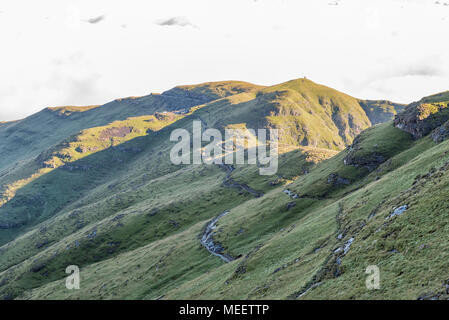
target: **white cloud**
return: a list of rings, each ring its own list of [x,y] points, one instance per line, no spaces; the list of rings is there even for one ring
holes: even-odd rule
[[[179,26],[183,27],[188,26],[197,27],[189,21],[186,17],[181,16],[179,17],[174,17],[167,19],[158,21],[157,24],[161,26]]]
[[[432,1],[382,0],[352,0],[338,1],[339,5],[327,5],[333,0],[233,0],[223,1],[207,0],[113,1],[101,0],[95,1],[45,0],[29,3],[26,11],[14,0],[3,0],[0,18],[0,34],[2,41],[2,54],[0,62],[0,120],[8,120],[25,116],[44,107],[67,104],[76,105],[104,103],[119,97],[160,92],[176,85],[228,79],[243,80],[261,84],[273,84],[303,76],[361,98],[381,98],[406,102],[415,100],[421,95],[449,89],[449,44],[446,40],[449,34],[449,9]],[[202,28],[191,28],[192,23]]]
[[[105,16],[103,15],[99,15],[101,16],[94,17],[87,20],[85,21],[91,24],[96,24],[104,20],[105,18]]]

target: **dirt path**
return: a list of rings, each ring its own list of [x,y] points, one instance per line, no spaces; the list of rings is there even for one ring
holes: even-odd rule
[[[231,187],[240,189],[250,193],[257,198],[258,198],[264,195],[264,193],[258,191],[253,189],[247,185],[245,184],[241,184],[234,181],[231,177],[232,172],[235,170],[234,166],[226,164],[224,164],[218,165],[225,170],[226,170],[226,176],[223,183],[226,187]]]
[[[214,241],[213,236],[214,230],[216,229],[218,220],[223,217],[229,213],[229,211],[225,211],[214,218],[208,222],[202,235],[200,241],[202,246],[203,246],[212,254],[220,258],[227,263],[228,262],[235,260],[235,258],[229,255],[224,253],[224,248],[218,243]],[[242,190],[251,194],[255,197],[258,198],[264,195],[263,193],[255,190],[248,186],[248,185],[235,182],[231,177],[232,173],[235,169],[233,165],[225,164],[218,164],[219,167],[226,171],[226,175],[223,181],[223,185],[226,187],[235,188]],[[198,117],[204,127],[208,128],[207,124],[202,118]]]

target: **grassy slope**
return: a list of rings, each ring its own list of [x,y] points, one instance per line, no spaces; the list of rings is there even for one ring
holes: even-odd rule
[[[384,100],[378,100],[380,101],[372,100],[358,100],[363,109],[366,113],[373,125],[383,123],[391,120],[393,116],[401,112],[405,109],[405,105],[399,104]]]
[[[325,261],[332,256],[331,252],[353,235],[356,239],[348,255],[343,258],[341,275],[337,278],[328,275],[324,276],[324,284],[309,292],[302,298],[332,298],[375,298],[415,299],[427,291],[440,290],[448,276],[444,248],[449,245],[444,235],[447,230],[447,202],[442,198],[447,189],[446,169],[436,170],[432,178],[427,176],[433,167],[438,168],[448,161],[449,146],[447,142],[437,146],[428,139],[417,142],[409,149],[392,157],[390,166],[394,165],[395,170],[391,171],[383,169],[364,178],[363,187],[347,195],[340,196],[334,195],[335,199],[322,200],[317,208],[310,203],[299,205],[300,212],[282,210],[285,203],[279,203],[282,195],[261,199],[259,204],[251,204],[251,209],[234,211],[223,219],[220,225],[220,239],[230,247],[230,251],[241,249],[245,253],[251,251],[245,246],[253,247],[258,244],[263,246],[255,255],[260,254],[260,259],[242,259],[246,272],[237,276],[237,280],[230,285],[224,282],[238,270],[235,266],[224,275],[220,269],[210,275],[205,275],[175,291],[168,297],[181,298],[199,298],[209,296],[220,298],[238,297],[271,298],[285,298],[300,292],[307,282],[325,266],[332,268]],[[365,267],[376,263],[381,268],[382,291],[367,291],[365,285]],[[380,232],[376,232],[394,208],[407,203],[411,208],[402,216],[396,218]],[[298,229],[303,229],[309,219],[316,219],[312,226],[320,229],[296,234]],[[434,256],[443,257],[430,266],[429,262]],[[341,231],[345,235],[340,242],[336,237]],[[246,296],[251,290],[258,291],[258,295]],[[244,229],[243,235],[235,236],[238,229]],[[338,223],[334,220],[338,211],[341,206]],[[367,218],[373,211],[377,214],[371,220]],[[308,249],[304,248],[303,238],[307,239]],[[315,171],[329,164],[321,163]],[[314,272],[308,271],[309,264],[313,265]],[[330,215],[321,216],[323,211]],[[373,176],[382,175],[379,180]],[[297,182],[309,178],[305,176]],[[302,199],[297,202],[304,202],[308,199]],[[296,223],[286,221],[290,218]],[[273,275],[273,271],[282,268]],[[287,238],[290,233],[292,241]],[[249,281],[250,287],[244,285]],[[326,162],[334,162],[335,158]],[[416,179],[415,187],[411,188]],[[234,292],[227,296],[228,291]],[[300,216],[288,217],[295,214]]]
[[[273,96],[271,103],[277,109],[268,120],[273,127],[280,128],[281,135],[285,135],[290,143],[294,141],[298,144],[337,150],[343,149],[346,145],[351,143],[355,136],[371,125],[370,121],[356,99],[327,87],[316,84],[310,80],[300,79],[264,89]]]
[[[0,163],[0,226],[3,230],[0,235],[0,244],[17,235],[17,229],[10,226],[21,226],[37,219],[42,221],[61,209],[61,205],[78,197],[97,185],[106,182],[112,175],[108,172],[114,167],[120,167],[120,163],[128,161],[143,149],[139,142],[131,142],[129,147],[117,146],[124,142],[147,134],[147,131],[155,131],[179,119],[180,115],[165,115],[160,113],[157,119],[153,116],[125,118],[126,115],[154,114],[159,111],[170,110],[181,110],[184,116],[190,106],[214,99],[231,95],[237,92],[248,92],[257,90],[261,87],[242,82],[228,81],[202,84],[194,86],[178,87],[159,95],[152,95],[144,97],[120,99],[100,107],[65,107],[48,109],[4,128],[0,135],[5,135],[5,139],[1,140],[0,147],[6,152]],[[52,173],[53,169],[65,165],[66,169],[82,170],[88,168],[89,172],[76,176],[79,182],[72,182],[78,186],[66,186],[63,181],[67,178],[68,173],[63,170]],[[132,132],[114,134],[106,131],[118,128],[132,128]],[[112,149],[104,153],[98,153],[106,148]],[[38,177],[43,177],[38,182],[34,183]],[[86,127],[91,127],[80,131],[75,131]],[[50,184],[50,189],[46,189],[46,184]],[[87,160],[88,155],[95,155]],[[99,127],[95,125],[108,123]],[[126,119],[113,121],[110,119]]]
[[[78,160],[95,153],[111,147],[116,147],[125,142],[138,137],[146,135],[148,131],[157,131],[165,126],[178,120],[182,116],[172,113],[160,114],[129,118],[122,121],[115,121],[105,126],[97,127],[86,129],[77,134],[66,139],[42,153],[35,159],[29,162],[27,166],[22,166],[6,173],[2,176],[3,190],[3,203],[0,199],[0,204],[2,204],[13,198],[16,190],[44,174],[51,172],[54,169]]]
[[[415,277],[414,270],[427,270],[428,258],[417,261],[412,260],[419,245],[435,243],[405,239],[384,239],[393,230],[410,230],[408,237],[419,239],[430,230],[431,222],[425,223],[421,231],[414,230],[419,224],[408,225],[419,214],[423,219],[427,213],[412,209],[414,201],[407,201],[411,208],[404,216],[396,218],[382,233],[376,234],[375,230],[385,222],[385,217],[393,208],[405,203],[401,199],[408,199],[406,191],[410,188],[418,173],[424,176],[433,166],[445,163],[443,155],[448,152],[449,146],[446,142],[437,146],[428,139],[413,142],[412,147],[394,155],[376,172],[361,176],[360,187],[349,194],[336,190],[321,200],[306,198],[296,200],[296,207],[287,211],[286,204],[292,201],[280,188],[274,189],[261,198],[247,201],[236,207],[220,221],[216,239],[224,244],[230,254],[243,257],[233,262],[206,271],[194,263],[203,256],[205,250],[198,245],[199,225],[183,232],[183,257],[189,257],[182,263],[192,277],[187,279],[179,274],[179,265],[166,262],[160,269],[154,264],[155,258],[142,248],[87,267],[82,271],[86,278],[99,277],[98,282],[90,283],[79,291],[67,293],[61,281],[52,283],[28,293],[27,298],[94,297],[100,295],[107,298],[126,296],[128,290],[142,290],[139,284],[141,279],[151,279],[157,274],[173,280],[162,285],[158,284],[157,289],[149,283],[147,294],[138,296],[142,298],[155,298],[163,294],[168,298],[286,298],[295,296],[308,285],[316,274],[329,263],[332,251],[351,236],[357,238],[348,254],[343,258],[342,273],[338,278],[328,277],[321,286],[309,291],[303,298],[334,298],[383,297],[386,291],[365,291],[364,284],[366,264],[377,263],[387,273],[395,269],[395,254],[388,252],[395,248],[399,251],[397,258],[404,252],[415,250],[409,257],[409,265],[417,267],[404,273],[404,279]],[[123,276],[120,281],[128,281],[126,286],[119,286],[107,290],[98,285],[110,283],[117,275],[116,264],[125,273],[139,265],[147,265],[152,261],[153,265],[137,278]],[[313,175],[326,181],[327,172],[321,168],[331,166],[337,169],[341,159],[335,157],[320,164],[307,175],[290,185],[290,189],[295,190]],[[416,283],[418,278],[407,286],[411,288],[405,296],[399,289],[393,290],[394,282],[386,288],[389,298],[416,298],[423,289]],[[433,271],[431,287],[441,283],[447,276],[441,268]],[[159,258],[163,261],[171,246],[167,243],[160,246]],[[373,239],[381,242],[375,254],[366,250],[365,246],[372,246]],[[444,227],[438,227],[439,242],[443,241]],[[336,238],[341,229],[347,230],[341,241]],[[127,262],[125,268],[122,264],[131,256],[135,257],[134,263]],[[375,218],[368,220],[368,214],[377,211]],[[394,224],[410,215],[399,227]],[[380,133],[385,129],[380,126],[373,133]],[[444,212],[444,205],[438,205],[440,212]],[[425,211],[436,209],[434,204]],[[438,243],[437,249],[445,245]],[[418,194],[426,194],[426,189]],[[442,184],[445,178],[439,177]],[[366,225],[360,230],[363,221]],[[430,255],[435,252],[428,249]],[[369,259],[359,252],[367,254]],[[433,235],[428,236],[429,242]]]
[[[425,97],[419,101],[421,102],[424,103],[431,103],[435,102],[448,101],[449,99],[449,91],[444,91],[446,92],[443,92],[426,97]]]
[[[54,277],[61,277],[60,273],[55,271],[67,263],[88,264],[143,245],[165,237],[171,233],[178,232],[196,221],[211,217],[248,198],[246,194],[239,195],[232,189],[225,189],[220,185],[225,175],[223,171],[216,167],[193,166],[182,169],[170,165],[165,155],[169,153],[159,151],[148,143],[148,149],[154,156],[144,151],[134,159],[127,160],[129,166],[114,170],[114,176],[120,183],[109,180],[107,184],[100,185],[73,203],[69,202],[59,214],[2,248],[2,270],[21,261],[18,267],[8,270],[4,275],[8,281],[8,286],[2,289],[12,293],[19,292],[25,288],[50,281]],[[31,266],[37,261],[45,264],[45,268],[37,274],[30,272]],[[144,158],[152,160],[160,165],[149,168]],[[76,187],[76,181],[72,177],[69,187]],[[86,175],[79,177],[85,181]],[[36,244],[43,244],[39,248]],[[169,141],[166,135],[164,140]]]
[[[432,177],[425,176],[434,168],[440,168],[448,159],[448,142],[428,149],[425,153],[413,152],[414,158],[402,167],[389,173],[381,180],[369,185],[348,197],[344,203],[346,218],[348,225],[357,221],[367,221],[367,225],[358,233],[352,249],[342,262],[343,274],[339,278],[331,280],[310,293],[309,298],[376,298],[415,299],[423,294],[441,289],[448,276],[446,251],[447,245],[447,202],[443,195],[448,191],[447,167],[439,171]],[[381,290],[367,291],[364,283],[365,279],[364,270],[369,265],[378,265],[381,272]],[[410,207],[402,216],[389,220],[385,219],[395,208],[406,204]],[[376,209],[374,219],[368,220],[368,215]],[[427,141],[428,148],[433,142]],[[423,146],[415,146],[419,149]]]
[[[352,140],[358,130],[370,124],[357,100],[333,90],[301,79],[270,88],[257,87],[242,83],[228,87],[232,83],[216,84],[209,97],[204,97],[204,84],[198,92],[191,86],[168,91],[165,98],[195,100],[219,98],[215,101],[193,108],[193,113],[156,132],[119,141],[116,147],[98,150],[79,159],[75,152],[78,140],[69,142],[67,148],[53,148],[59,142],[45,141],[46,155],[55,155],[53,150],[73,158],[69,165],[77,167],[92,166],[95,170],[66,170],[60,167],[39,177],[18,189],[12,201],[17,211],[36,212],[36,218],[15,240],[0,247],[0,293],[6,297],[15,296],[28,289],[39,287],[32,295],[44,294],[55,298],[67,295],[57,290],[53,281],[64,277],[64,265],[79,264],[88,276],[98,267],[104,272],[104,281],[117,278],[116,265],[123,265],[123,286],[107,289],[99,282],[89,281],[90,289],[72,293],[73,297],[125,297],[133,289],[137,298],[154,298],[178,287],[201,286],[206,269],[211,275],[241,264],[240,260],[213,270],[222,263],[200,246],[198,237],[206,221],[224,210],[232,209],[232,214],[223,218],[223,231],[216,236],[234,256],[250,254],[243,265],[245,269],[260,265],[266,273],[259,273],[260,268],[255,267],[257,281],[237,279],[226,297],[260,297],[260,293],[251,293],[257,283],[262,284],[265,274],[274,271],[281,261],[288,266],[301,256],[297,274],[286,275],[271,297],[280,297],[283,291],[292,293],[308,283],[316,268],[324,263],[328,254],[323,248],[317,256],[309,253],[321,245],[336,231],[335,216],[340,208],[333,198],[320,202],[313,197],[297,200],[294,208],[287,210],[285,205],[293,201],[282,192],[285,184],[309,171],[307,175],[290,186],[300,185],[305,178],[313,177],[315,164],[334,155],[335,151],[300,146],[305,141],[294,133],[307,123],[307,144],[321,126],[329,126],[331,140],[319,139],[326,147],[341,148]],[[260,179],[254,167],[238,167],[232,178],[267,193],[263,198],[251,200],[252,196],[235,188],[226,188],[221,184],[226,174],[220,168],[206,166],[181,168],[171,165],[168,160],[169,147],[168,136],[170,131],[177,127],[190,128],[193,119],[201,119],[206,126],[220,128],[242,124],[249,128],[272,127],[291,128],[281,136],[288,152],[281,156],[281,166],[277,177]],[[117,101],[117,107],[134,110],[139,114],[153,112],[159,108],[176,108],[168,105],[139,104],[140,99],[156,99],[151,96],[142,98]],[[105,106],[88,110],[62,110],[62,114],[70,119],[96,111],[106,110]],[[117,123],[87,130],[97,137],[105,128],[116,127]],[[98,144],[98,139],[81,134],[87,147]],[[328,160],[338,170],[359,171],[352,168],[341,168],[336,157]],[[129,273],[143,266],[152,266],[142,269],[141,277],[129,278]],[[26,176],[34,168],[23,165],[17,172]],[[181,290],[171,293],[175,297],[187,296]],[[231,277],[233,273],[222,272],[219,277]],[[1,229],[4,238],[15,236]],[[283,245],[293,251],[284,256]],[[280,271],[270,277],[276,282]],[[140,117],[136,126],[145,125]],[[221,297],[219,293],[210,291],[213,296]],[[38,153],[25,153],[24,158]],[[275,250],[279,256],[270,257]],[[197,293],[195,297],[202,297],[204,293]],[[169,240],[179,238],[176,244]],[[298,277],[304,271],[308,276]],[[290,290],[281,289],[288,284]]]
[[[70,107],[48,108],[25,119],[13,122],[4,123],[0,127],[0,153],[3,155],[0,160],[0,178],[3,171],[20,165],[22,161],[28,160],[37,156],[42,152],[58,143],[63,139],[77,133],[83,129],[106,125],[114,121],[145,115],[150,115],[156,112],[182,110],[220,98],[235,94],[235,92],[249,92],[260,89],[262,87],[243,82],[226,81],[228,82],[214,82],[185,87],[177,87],[160,94],[152,94],[147,96],[118,99],[101,106],[85,107]]]

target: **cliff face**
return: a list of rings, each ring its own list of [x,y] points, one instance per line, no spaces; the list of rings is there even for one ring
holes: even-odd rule
[[[296,79],[259,91],[257,97],[258,110],[261,110],[263,105],[270,107],[268,119],[269,126],[280,130],[281,143],[287,143],[337,150],[342,150],[352,143],[356,136],[372,125],[391,120],[397,112],[401,111],[404,106],[382,100],[376,101],[360,100],[328,87],[317,84],[307,79]]]
[[[414,103],[408,106],[405,111],[397,115],[394,120],[394,126],[412,134],[415,139],[421,138],[431,133],[435,129],[440,127],[447,121],[449,120],[449,101],[429,102],[422,102]]]

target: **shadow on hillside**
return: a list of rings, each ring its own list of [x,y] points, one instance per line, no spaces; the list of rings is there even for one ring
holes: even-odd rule
[[[15,196],[0,208],[0,245],[10,241],[39,223],[51,217],[65,207],[86,195],[93,189],[129,171],[137,159],[148,156],[144,161],[151,161],[152,157],[155,163],[165,155],[152,153],[153,146],[158,145],[158,141],[165,140],[169,141],[166,128],[156,132],[152,132],[148,135],[136,138],[87,156],[74,162],[70,162],[43,175],[17,190]]]
[[[178,128],[185,128],[191,131],[192,120],[199,119],[209,116],[213,110],[213,119],[220,119],[213,124],[223,131],[225,125],[247,122],[249,128],[257,129],[266,127],[266,116],[275,109],[274,105],[266,104],[262,107],[255,102],[258,98],[247,101],[230,106],[226,99],[208,104],[189,115],[158,131],[152,132],[145,136],[135,138],[113,147],[97,152],[53,170],[43,175],[17,190],[15,197],[0,208],[0,246],[13,239],[38,224],[53,216],[72,203],[89,194],[91,190],[114,179],[131,170],[136,161],[146,157],[145,162],[152,161],[152,167],[157,166],[162,162],[164,157],[168,159],[170,150],[160,148],[173,144],[169,138],[171,132]],[[221,103],[230,108],[244,108],[247,113],[237,112],[229,112],[227,108],[216,108]],[[156,172],[155,176],[178,170],[179,166],[171,165],[167,172]]]

